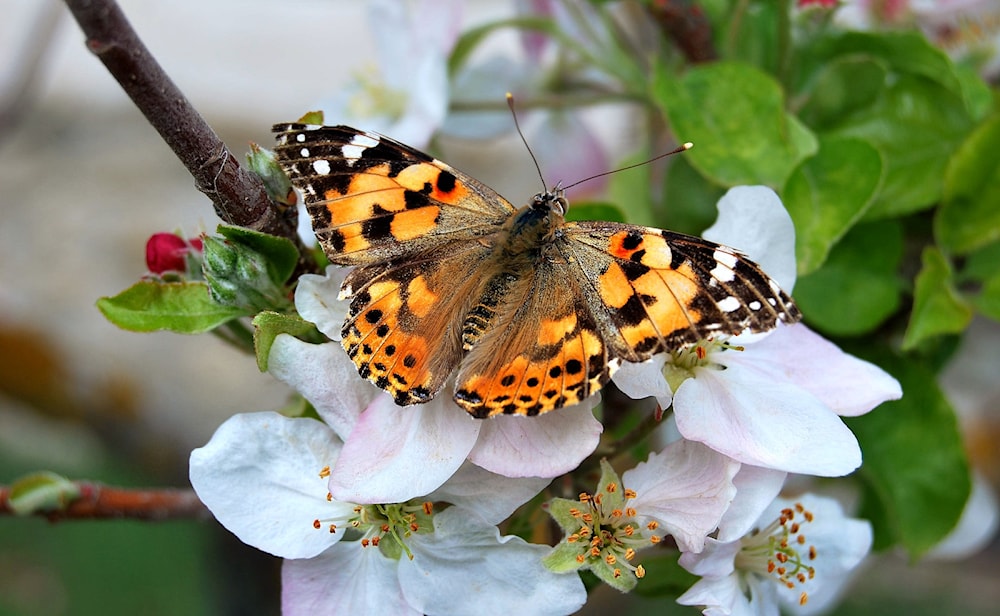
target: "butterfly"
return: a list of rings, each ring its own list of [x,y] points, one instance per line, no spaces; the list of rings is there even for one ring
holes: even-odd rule
[[[566,222],[567,201],[559,188],[536,194],[527,205],[518,209],[492,189],[434,157],[376,133],[345,127],[291,123],[275,125],[277,161],[302,194],[317,238],[332,264],[352,266],[339,295],[351,303],[342,331],[342,344],[363,377],[390,394],[400,406],[427,402],[436,396],[455,372],[454,401],[477,419],[506,413],[532,416],[575,404],[600,391],[623,362],[641,362],[714,336],[765,331],[801,318],[790,297],[754,263],[730,248],[676,232],[615,222]]]

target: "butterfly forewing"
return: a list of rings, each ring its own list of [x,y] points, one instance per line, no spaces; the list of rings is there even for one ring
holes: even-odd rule
[[[332,262],[342,265],[370,264],[493,232],[514,209],[505,199],[470,177],[422,152],[380,135],[343,126],[325,127],[297,124],[281,124],[272,128],[277,134],[276,158],[295,186],[302,190],[317,238]]]

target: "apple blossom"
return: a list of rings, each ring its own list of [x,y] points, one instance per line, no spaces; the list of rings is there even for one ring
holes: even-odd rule
[[[870,551],[873,531],[867,521],[846,517],[839,503],[833,499],[805,493],[795,500],[777,499],[741,537],[727,542],[709,538],[702,553],[686,552],[680,557],[680,565],[702,578],[678,599],[680,604],[702,606],[705,615],[760,616],[779,616],[779,604],[795,613],[812,613],[830,604],[838,595],[851,573]],[[735,529],[722,526],[719,532],[732,535]],[[739,527],[744,520],[731,520],[733,527]]]
[[[221,524],[247,543],[284,559],[282,605],[284,614],[346,613],[459,614],[481,611],[500,613],[519,606],[519,613],[571,613],[584,604],[586,593],[578,576],[550,573],[539,562],[548,547],[529,544],[519,538],[500,535],[495,525],[548,484],[548,480],[504,478],[468,464],[438,491],[403,503],[359,504],[333,499],[326,490],[330,470],[343,448],[333,430],[318,421],[266,412],[235,415],[220,427],[207,445],[191,453],[190,475],[193,487]],[[441,511],[442,502],[452,505]]]

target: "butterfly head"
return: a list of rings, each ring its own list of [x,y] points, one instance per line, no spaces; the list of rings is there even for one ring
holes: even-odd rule
[[[564,216],[569,209],[569,205],[560,182],[554,188],[536,194],[533,197],[530,204],[531,209],[544,212],[553,212],[560,216]]]

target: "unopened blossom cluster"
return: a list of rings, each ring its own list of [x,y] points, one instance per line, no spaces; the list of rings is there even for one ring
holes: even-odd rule
[[[248,544],[282,558],[282,609],[285,614],[362,613],[425,614],[570,614],[581,608],[588,597],[579,572],[587,570],[623,593],[645,582],[644,556],[674,549],[680,564],[699,579],[678,601],[709,614],[778,614],[779,607],[808,612],[830,603],[871,549],[872,531],[868,522],[850,517],[835,499],[811,493],[781,496],[787,473],[837,478],[861,465],[860,445],[840,417],[861,415],[902,394],[898,383],[879,368],[845,353],[802,324],[782,325],[768,334],[708,340],[640,364],[627,364],[613,377],[617,387],[633,398],[655,397],[661,407],[672,411],[647,458],[622,472],[605,459],[595,487],[568,498],[550,498],[542,505],[565,535],[556,545],[530,542],[498,529],[515,511],[547,489],[553,494],[565,482],[549,485],[593,456],[604,428],[593,412],[600,396],[536,417],[504,416],[474,420],[446,394],[424,404],[403,408],[362,378],[338,341],[348,305],[337,298],[345,271],[333,267],[324,275],[302,275],[295,294],[296,310],[331,340],[313,345],[287,335],[278,336],[270,352],[269,370],[310,402],[319,419],[266,412],[234,415],[191,457],[190,476],[194,488],[222,525]],[[794,229],[778,196],[766,187],[736,187],[719,201],[719,218],[704,236],[742,250],[790,292],[795,282]]]

